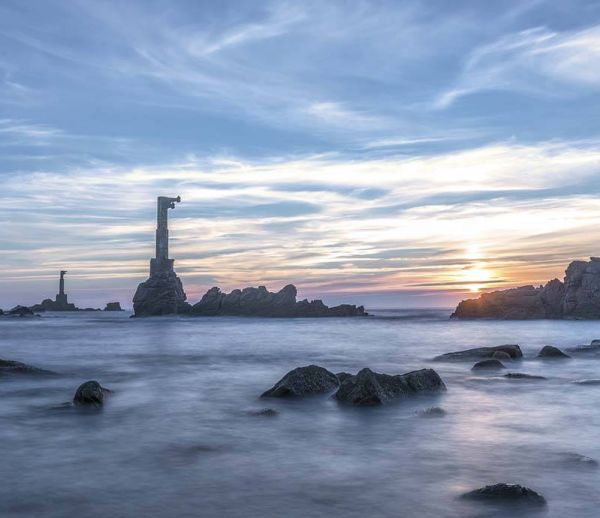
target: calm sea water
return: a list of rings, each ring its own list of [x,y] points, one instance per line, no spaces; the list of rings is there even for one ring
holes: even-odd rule
[[[315,517],[416,516],[427,517],[512,516],[516,514],[457,499],[462,492],[490,483],[506,481],[524,484],[543,493],[549,502],[545,517],[597,517],[600,504],[600,471],[569,460],[568,452],[600,459],[600,386],[573,384],[574,379],[600,378],[600,359],[588,358],[549,362],[526,358],[509,370],[545,375],[549,380],[534,382],[512,381],[493,376],[473,377],[469,363],[443,364],[429,361],[436,354],[476,346],[519,343],[527,356],[533,356],[542,345],[576,346],[600,337],[600,322],[450,322],[446,311],[375,311],[378,317],[361,319],[128,318],[129,313],[50,314],[38,319],[0,319],[0,358],[18,360],[62,373],[58,378],[0,378],[0,515],[4,517],[130,517]],[[325,397],[296,401],[261,400],[257,397],[290,369],[313,363],[338,371],[355,372],[366,365],[379,372],[398,373],[433,366],[446,382],[449,391],[440,397],[422,397],[379,408],[346,408]],[[87,414],[58,407],[71,399],[78,384],[94,378],[115,392],[102,411]],[[439,405],[448,412],[443,418],[418,418],[416,411]],[[280,411],[277,417],[255,417],[248,412],[267,407]]]

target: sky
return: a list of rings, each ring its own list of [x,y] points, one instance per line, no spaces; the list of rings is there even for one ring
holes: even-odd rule
[[[600,254],[600,4],[597,0],[441,1],[214,1],[0,0],[0,307],[35,303],[57,292],[58,271],[66,268],[69,299],[80,306],[100,306],[112,299],[129,308],[136,286],[148,276],[149,258],[154,254],[155,196],[182,196],[182,201],[170,215],[171,257],[192,303],[215,284],[224,289],[263,285],[273,291],[293,282],[300,296],[377,307],[447,307],[482,292],[562,278],[568,262]]]

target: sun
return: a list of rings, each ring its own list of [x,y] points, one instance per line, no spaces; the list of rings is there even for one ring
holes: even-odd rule
[[[474,293],[478,293],[481,289],[485,287],[485,283],[491,280],[493,276],[491,271],[482,266],[478,265],[470,269],[465,270],[462,274],[462,280],[467,286],[470,292]]]

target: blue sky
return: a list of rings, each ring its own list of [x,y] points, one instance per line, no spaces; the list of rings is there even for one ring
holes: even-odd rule
[[[67,268],[71,298],[81,305],[97,305],[114,298],[128,306],[136,284],[145,279],[152,250],[155,195],[181,195],[184,201],[172,214],[172,254],[191,299],[217,283],[224,288],[263,284],[274,290],[292,281],[304,296],[379,305],[450,305],[470,293],[559,277],[570,259],[596,254],[600,204],[600,108],[600,4],[596,1],[402,1],[312,2],[59,1],[27,2],[4,0],[0,5],[0,187],[3,193],[0,264],[0,306],[32,302],[55,293],[57,270]]]

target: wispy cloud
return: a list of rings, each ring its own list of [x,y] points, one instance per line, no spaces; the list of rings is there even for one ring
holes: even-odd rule
[[[539,27],[504,36],[498,40],[475,49],[468,58],[458,80],[454,86],[440,95],[435,102],[437,107],[445,108],[461,97],[482,91],[507,90],[526,92],[537,95],[572,95],[572,88],[597,90],[600,85],[600,24],[586,29],[574,31],[555,32],[543,27]]]

